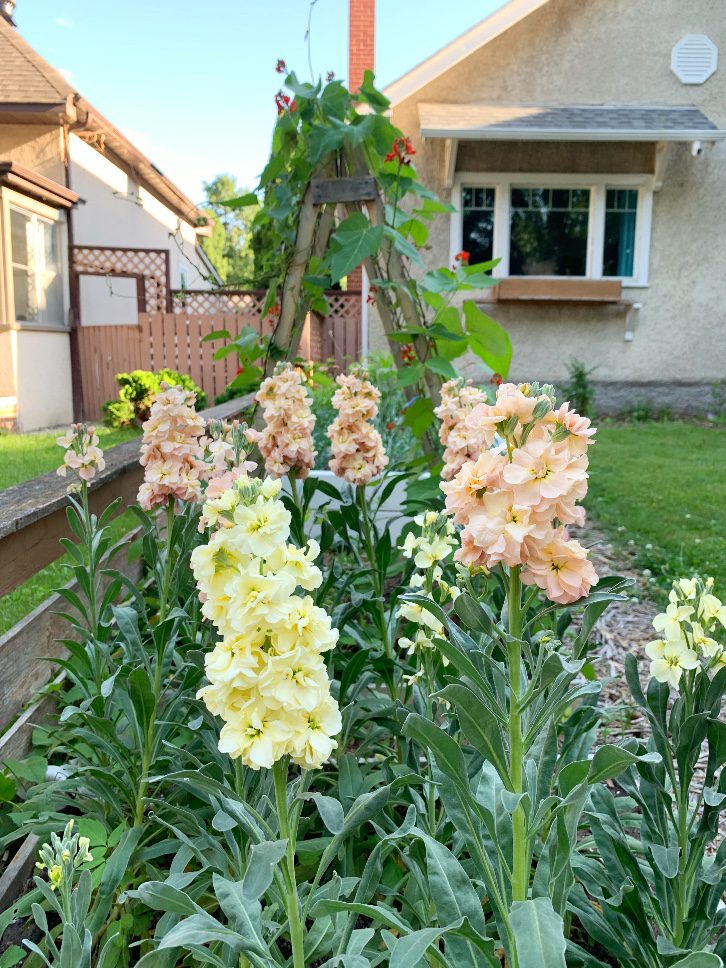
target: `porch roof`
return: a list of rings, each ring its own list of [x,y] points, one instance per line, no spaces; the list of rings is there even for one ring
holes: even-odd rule
[[[442,103],[423,102],[418,105],[421,134],[427,138],[470,140],[563,141],[607,141],[668,142],[713,141],[726,139],[726,130],[720,129],[696,107],[677,105],[646,106],[638,105],[522,105]]]

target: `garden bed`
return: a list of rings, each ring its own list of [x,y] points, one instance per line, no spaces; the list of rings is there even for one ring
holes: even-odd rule
[[[483,556],[466,569],[451,559],[458,545],[492,557],[493,537],[474,528],[495,487],[461,487],[470,474],[510,474],[525,446],[514,423],[508,431],[511,457],[483,449],[481,471],[464,466],[447,493],[464,538],[444,515],[434,463],[388,461],[354,396],[369,393],[358,374],[335,402],[341,419],[330,428],[337,475],[290,466],[283,485],[232,470],[247,458],[238,430],[212,424],[208,501],[170,500],[149,464],[137,511],[144,581],[123,582],[101,562],[108,519],[91,519],[85,488],[71,510],[77,587],[67,597],[75,622],[52,726],[33,735],[35,765],[9,764],[1,776],[18,787],[0,814],[8,856],[19,847],[2,887],[21,892],[19,905],[0,916],[6,944],[30,939],[52,954],[53,938],[89,937],[97,955],[131,965],[126,953],[141,944],[139,964],[187,964],[195,953],[221,965],[358,965],[502,966],[499,948],[518,966],[653,966],[670,921],[651,921],[657,881],[645,881],[639,936],[624,931],[613,892],[609,908],[591,902],[623,875],[603,863],[619,824],[639,865],[641,783],[654,783],[651,705],[668,702],[668,687],[652,682],[648,700],[640,694],[633,656],[644,649],[656,607],[633,601],[635,583],[622,584],[617,552],[599,543],[591,554],[600,582],[576,542],[559,548],[560,561],[573,553],[578,592],[564,593],[546,569],[533,584],[534,553],[520,566]],[[270,404],[258,442],[257,464],[312,454]],[[173,402],[170,423],[187,419],[181,463],[200,460],[198,419]],[[698,756],[683,777],[684,810],[714,779]],[[379,472],[367,481],[346,478],[366,471],[347,444],[350,437],[373,449]],[[242,589],[262,576],[278,589],[260,611]],[[570,810],[573,837],[562,857],[562,842],[549,836],[559,810]],[[586,426],[573,421],[570,471],[582,471]],[[43,843],[33,888],[48,914],[29,911],[27,865]],[[715,844],[713,835],[689,846],[695,863],[705,863]],[[290,647],[306,678],[279,676]],[[525,784],[539,811],[518,813]],[[160,429],[146,446],[161,455]],[[661,756],[671,747],[667,732],[658,741]],[[584,531],[582,543],[600,542],[597,532]],[[520,712],[510,697],[532,696]],[[446,461],[462,460],[447,440]],[[560,891],[556,863],[569,872]],[[549,766],[532,787],[541,757]]]

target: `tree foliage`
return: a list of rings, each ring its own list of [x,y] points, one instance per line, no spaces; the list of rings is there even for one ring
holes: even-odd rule
[[[211,236],[203,240],[202,247],[225,285],[232,287],[245,287],[253,285],[254,271],[253,254],[251,246],[250,224],[254,213],[247,208],[230,208],[224,204],[227,200],[240,196],[243,192],[233,175],[225,172],[204,183],[205,201],[203,209],[209,217],[211,226]]]

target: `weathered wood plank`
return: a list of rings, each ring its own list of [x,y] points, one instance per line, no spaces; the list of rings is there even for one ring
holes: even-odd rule
[[[55,707],[55,700],[51,695],[43,697],[28,707],[15,721],[12,725],[0,738],[0,764],[9,759],[21,759],[28,755],[32,747],[32,733],[34,728],[47,722]]]
[[[33,871],[40,843],[39,838],[30,833],[20,844],[17,850],[0,877],[0,911],[7,911],[20,896],[27,882]]]
[[[74,631],[58,613],[62,610],[72,610],[61,594],[53,594],[0,638],[0,731],[6,728],[18,714],[22,708],[55,673],[52,660],[66,655],[65,647],[57,640],[61,637],[70,637]],[[109,564],[133,581],[137,581],[143,569],[140,560],[129,561],[123,550]],[[139,529],[126,535],[125,547],[128,548],[140,533]],[[78,587],[74,581],[66,586],[77,593]],[[101,587],[108,585],[104,580]]]
[[[320,205],[328,203],[339,203],[371,200],[377,198],[377,190],[375,178],[371,176],[351,176],[347,177],[325,179],[320,178],[311,179],[312,201],[313,205]]]

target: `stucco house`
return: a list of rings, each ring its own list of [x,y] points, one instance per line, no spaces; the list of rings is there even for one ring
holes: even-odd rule
[[[510,0],[496,12],[385,88],[395,124],[413,139],[421,179],[457,208],[435,224],[428,258],[432,265],[448,264],[462,248],[476,261],[499,258],[494,274],[502,279],[483,308],[508,329],[514,346],[512,377],[563,382],[573,356],[593,368],[601,408],[618,410],[644,398],[675,411],[708,408],[711,384],[726,377],[726,63],[726,13],[722,0],[522,0]],[[374,0],[350,0],[370,10]],[[475,359],[462,367],[476,373]],[[371,323],[370,345],[377,344]]]
[[[136,324],[138,313],[169,311],[174,288],[206,288],[214,274],[198,243],[205,221],[193,202],[64,78],[23,40],[12,22],[12,4],[4,2],[0,25],[0,424],[25,431],[69,422],[79,411],[80,380],[74,331],[80,326],[92,324]]]

